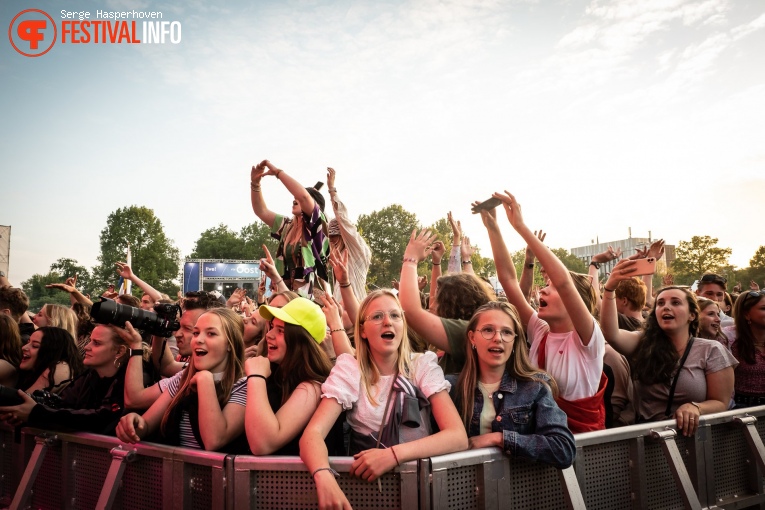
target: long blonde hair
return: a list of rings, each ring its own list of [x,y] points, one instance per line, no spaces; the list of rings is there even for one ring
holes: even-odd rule
[[[78,330],[79,321],[77,315],[71,308],[58,304],[49,303],[44,305],[44,314],[48,321],[48,326],[58,327],[65,330],[71,334],[76,344],[76,339],[79,337]]]
[[[558,393],[557,385],[552,377],[545,372],[534,367],[529,360],[528,349],[524,332],[517,310],[514,306],[504,302],[492,301],[478,308],[468,323],[467,331],[479,334],[476,330],[480,318],[483,313],[494,310],[500,311],[508,316],[512,322],[516,335],[511,354],[505,366],[505,371],[516,380],[539,382],[548,386],[551,390],[554,396]],[[459,376],[456,387],[457,405],[465,427],[469,429],[473,414],[475,389],[477,385],[480,370],[477,356],[469,340],[465,342],[465,364]]]
[[[213,314],[219,317],[222,328],[222,332],[228,342],[229,347],[226,368],[219,386],[216,384],[216,392],[221,409],[225,406],[231,394],[234,383],[244,376],[243,362],[244,356],[244,322],[240,315],[227,308],[215,308],[207,310],[203,315]],[[195,364],[191,361],[181,378],[179,390],[170,403],[162,419],[161,426],[162,433],[166,435],[166,427],[168,419],[173,409],[187,396],[192,392],[191,381],[196,372]]]
[[[361,378],[366,395],[370,403],[377,407],[379,403],[376,398],[380,391],[379,387],[373,396],[372,389],[380,380],[380,373],[372,357],[368,339],[362,338],[361,333],[369,305],[376,299],[384,296],[388,296],[394,299],[400,311],[401,307],[398,297],[389,289],[378,289],[367,295],[360,305],[354,331],[354,336],[356,340],[356,352]],[[403,321],[403,336],[398,348],[397,367],[398,373],[413,380],[412,365],[412,353],[408,336],[405,315]]]

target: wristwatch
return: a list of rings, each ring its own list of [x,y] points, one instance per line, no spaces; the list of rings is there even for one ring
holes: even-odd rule
[[[600,263],[599,263],[595,261],[591,261],[590,264],[590,266],[592,266],[596,268],[596,269],[600,269]]]
[[[130,357],[135,356],[143,356],[144,351],[143,348],[138,349],[134,349],[130,348],[129,351],[129,355]]]

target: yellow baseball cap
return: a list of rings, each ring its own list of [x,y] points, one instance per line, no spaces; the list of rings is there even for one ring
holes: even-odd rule
[[[268,321],[275,317],[287,323],[303,327],[314,339],[317,343],[321,344],[325,337],[327,325],[325,316],[320,307],[311,301],[302,297],[298,297],[289,302],[281,308],[274,307],[266,305],[261,305],[259,309],[260,315]]]

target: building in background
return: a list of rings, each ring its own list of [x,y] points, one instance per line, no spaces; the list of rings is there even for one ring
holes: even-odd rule
[[[182,283],[183,293],[202,290],[207,291],[217,290],[226,298],[230,297],[235,288],[245,288],[251,297],[257,295],[257,289],[261,276],[258,260],[230,260],[208,259],[185,259]]]
[[[651,233],[649,230],[649,237],[645,238],[641,237],[632,237],[630,228],[630,236],[626,239],[604,242],[600,242],[596,239],[589,245],[572,248],[569,251],[588,265],[591,261],[593,256],[607,250],[610,245],[614,249],[622,248],[622,259],[635,254],[637,249],[642,249],[649,246],[654,241],[651,237]],[[675,246],[671,245],[665,244],[665,253],[657,262],[657,272],[662,273],[666,272],[666,268],[675,260]],[[601,264],[599,271],[599,276],[603,278],[610,274],[613,267],[618,261],[613,261]]]
[[[10,241],[11,233],[11,226],[6,226],[0,225],[0,270],[7,275],[9,274]]]

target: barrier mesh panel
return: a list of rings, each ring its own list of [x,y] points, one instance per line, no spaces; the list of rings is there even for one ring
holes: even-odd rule
[[[552,467],[515,458],[510,464],[511,508],[519,509],[558,510],[567,506],[561,487],[558,470]]]
[[[684,509],[683,501],[675,482],[667,460],[663,452],[661,445],[658,441],[645,441],[645,450],[646,492],[647,507],[654,510],[669,509]],[[688,459],[690,454],[686,447],[686,438],[678,435],[675,440],[687,470],[688,468]]]
[[[172,482],[163,480],[163,460],[160,458],[140,456],[135,462],[128,464],[123,475],[121,487],[119,491],[113,508],[117,510],[126,509],[161,510],[163,502],[163,488],[166,483],[169,487]]]
[[[471,465],[447,470],[447,479],[448,509],[474,509],[478,508],[478,479],[479,465]]]
[[[749,465],[745,460],[749,458],[748,445],[741,429],[731,425],[723,424],[712,427],[713,462],[715,491],[716,498],[726,498],[735,494],[739,496],[750,493],[747,474]]]
[[[14,447],[13,430],[0,429],[0,504],[4,507],[9,505],[15,493],[15,483],[14,465],[13,461],[18,454],[20,449]]]
[[[584,492],[583,497],[588,508],[628,508],[632,505],[631,498],[632,489],[631,482],[629,456],[629,443],[622,442],[589,446],[584,448],[582,457],[576,460],[584,463]]]
[[[315,486],[308,472],[300,471],[250,471],[251,497],[251,507],[259,509],[288,510],[314,509],[318,507]],[[401,507],[400,496],[400,479],[398,474],[390,473],[381,477],[382,493],[379,492],[377,481],[371,483],[350,477],[344,472],[338,480],[339,485],[354,509],[393,509]]]
[[[184,501],[184,507],[194,510],[208,510],[211,508],[220,508],[224,505],[223,501],[212,502],[212,482],[213,468],[209,466],[190,464],[186,464],[185,475],[185,479],[186,487]]]
[[[74,485],[72,491],[74,499],[72,506],[79,509],[90,509],[96,507],[112,458],[108,449],[79,444],[69,443],[69,448],[74,450],[72,457],[73,479]]]
[[[42,465],[35,480],[30,501],[30,507],[37,509],[47,509],[60,508],[64,507],[64,496],[62,493],[62,477],[63,471],[61,445],[59,444],[48,448]]]

